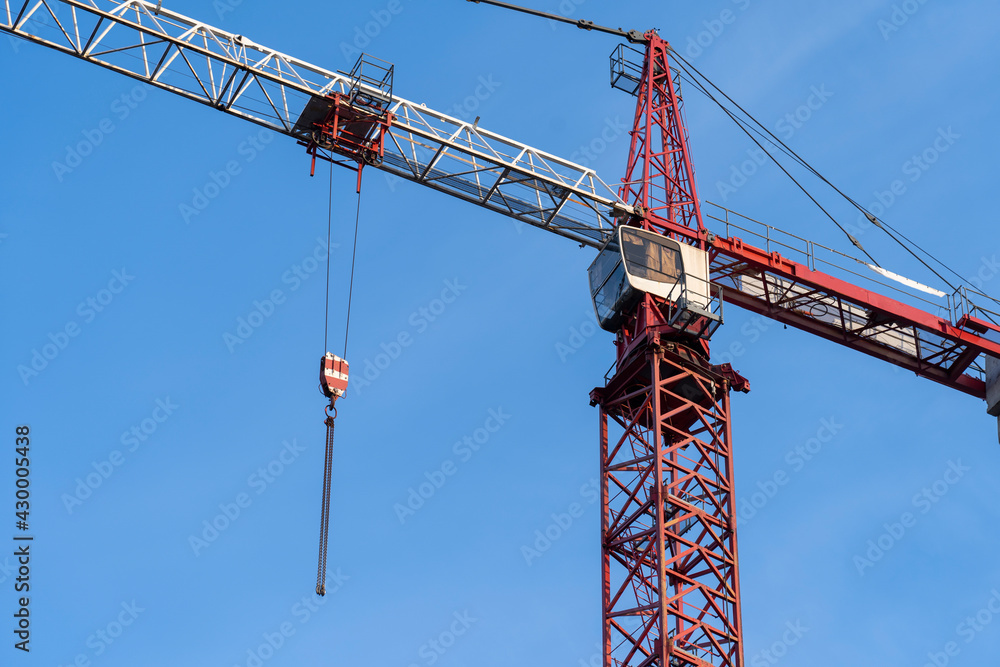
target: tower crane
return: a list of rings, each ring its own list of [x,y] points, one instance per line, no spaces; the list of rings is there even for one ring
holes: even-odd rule
[[[983,306],[986,297],[961,288],[952,294],[937,292],[870,264],[865,275],[856,259],[698,199],[676,68],[684,63],[656,31],[628,32],[570,20],[582,28],[612,33],[628,41],[611,55],[612,85],[636,98],[628,162],[620,186],[612,188],[591,169],[400,97],[394,92],[394,66],[364,54],[349,74],[327,70],[144,0],[6,0],[0,14],[0,30],[138,80],[289,137],[303,146],[313,166],[321,159],[361,172],[369,166],[458,198],[598,251],[588,273],[591,294],[600,327],[615,334],[615,362],[604,383],[589,394],[598,411],[601,472],[602,619],[605,666],[743,667],[744,663],[737,542],[730,391],[749,392],[749,382],[729,365],[711,363],[710,340],[723,321],[723,305],[739,307],[846,346],[987,402],[988,413],[1000,416],[1000,308]]]

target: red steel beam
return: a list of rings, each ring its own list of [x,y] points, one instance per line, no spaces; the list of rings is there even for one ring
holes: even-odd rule
[[[743,667],[729,398],[730,383],[722,369],[712,367],[655,330],[621,367],[605,388],[595,390],[591,399],[600,406],[601,461],[602,471],[603,635],[606,667],[644,666]]]
[[[736,237],[723,237],[651,216],[650,226],[693,244],[703,244],[708,247],[712,261],[712,281],[722,287],[724,300],[751,311],[801,329],[912,371],[918,375],[982,399],[986,396],[982,379],[965,373],[981,354],[1000,358],[1000,344],[985,336],[996,327],[967,316],[954,325],[947,319],[850,283],[782,256],[753,246]],[[748,282],[758,286],[770,285],[777,292],[795,288],[787,302],[772,299],[773,295],[747,289]],[[913,341],[914,350],[900,349],[884,342],[894,335]],[[857,319],[861,312],[875,324],[871,328],[849,327],[846,322]],[[813,310],[821,306],[827,319],[817,318]]]

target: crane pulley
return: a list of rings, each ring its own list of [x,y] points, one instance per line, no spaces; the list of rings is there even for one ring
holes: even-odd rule
[[[325,96],[314,96],[309,100],[296,122],[298,128],[311,128],[309,139],[300,141],[312,158],[310,175],[314,175],[317,157],[321,157],[333,163],[356,170],[358,175],[357,190],[360,194],[362,169],[367,164],[378,166],[382,165],[385,149],[385,139],[395,116],[388,110],[392,104],[393,65],[364,53],[358,59],[350,74],[351,85],[346,92],[333,92]]]

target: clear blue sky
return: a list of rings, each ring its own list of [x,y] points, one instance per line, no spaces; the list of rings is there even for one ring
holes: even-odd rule
[[[441,665],[578,664],[594,657],[600,637],[599,509],[588,489],[598,473],[597,414],[586,398],[613,360],[610,334],[575,337],[593,321],[584,274],[594,252],[415,185],[390,187],[379,172],[366,173],[349,357],[355,381],[370,363],[385,366],[339,408],[329,559],[334,593],[312,610],[322,462],[322,398],[315,387],[323,324],[324,277],[307,262],[326,231],[327,177],[308,178],[308,157],[290,140],[277,136],[250,160],[241,147],[258,128],[161,91],[134,92],[135,81],[4,36],[1,40],[0,286],[4,446],[13,447],[13,424],[29,423],[33,433],[33,652],[16,656],[5,624],[1,664],[144,666],[203,665],[299,665]],[[762,666],[775,642],[787,665],[923,664],[954,642],[948,664],[979,666],[1000,655],[1000,616],[965,626],[1000,588],[1000,455],[996,424],[982,403],[848,350],[730,309],[713,346],[752,381],[753,392],[733,400],[739,500],[747,500],[780,471],[789,481],[739,528],[747,663]],[[646,2],[551,1],[531,5],[625,28],[657,28],[710,77],[772,128],[820,89],[825,99],[788,142],[849,193],[867,204],[899,178],[907,186],[883,217],[967,275],[998,273],[995,189],[1000,9],[981,1],[902,3],[915,12],[895,31],[890,0]],[[487,76],[500,84],[473,112],[488,129],[595,167],[609,184],[620,178],[629,144],[622,133],[590,157],[580,149],[631,117],[631,98],[608,87],[607,59],[615,39],[467,3],[401,0],[403,9],[366,49],[395,64],[397,94],[442,110],[454,109]],[[178,0],[167,6],[328,68],[350,69],[342,49],[386,2],[339,5],[310,1],[214,3]],[[776,168],[768,164],[725,203],[756,218],[844,249],[846,243]],[[687,116],[701,197],[713,200],[752,145],[694,92],[687,94]],[[331,347],[340,351],[355,200],[350,172],[336,172]],[[186,223],[178,209],[232,159],[242,171],[201,214]],[[583,514],[530,565],[521,550],[575,502]],[[223,337],[276,289],[284,301],[232,352]],[[80,331],[25,385],[16,369],[72,323]],[[394,507],[450,461],[456,472],[402,523]],[[907,511],[915,520],[879,561],[859,572],[858,557]],[[960,137],[916,181],[906,164],[949,128]],[[104,121],[114,128],[70,173],[53,166]],[[242,494],[250,504],[197,553],[190,541]],[[837,432],[809,462],[787,456],[832,422]],[[66,507],[80,480],[111,464],[114,470],[82,503]],[[914,497],[944,478],[951,464],[965,469],[932,505]],[[863,238],[909,276],[927,281],[868,231]],[[12,504],[13,470],[5,454],[0,485],[3,511]],[[13,612],[12,579],[0,569],[0,613]],[[412,342],[387,364],[378,355],[404,332]],[[119,618],[131,621],[109,645],[97,633],[117,633]],[[449,288],[458,296],[442,309],[436,301]]]

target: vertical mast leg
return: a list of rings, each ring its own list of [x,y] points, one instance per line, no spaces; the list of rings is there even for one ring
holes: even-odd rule
[[[669,313],[681,304],[670,304],[647,293],[633,313],[626,313],[616,339],[618,359],[614,378],[591,394],[592,403],[601,407],[603,627],[604,667],[744,667],[742,643],[729,402],[730,388],[747,391],[749,384],[728,366],[712,366],[709,362],[709,330],[699,338],[676,327]],[[704,229],[682,114],[680,93],[670,69],[669,45],[651,30],[641,62],[626,66],[621,58],[613,56],[612,84],[638,96],[626,172],[619,195],[637,211],[626,224],[654,231],[705,250],[699,234]]]
[[[654,334],[645,346],[631,355],[604,388],[594,390],[591,400],[600,406],[601,460],[602,473],[603,633],[606,667],[644,666],[677,667],[743,667],[729,403],[730,379],[685,345]]]

